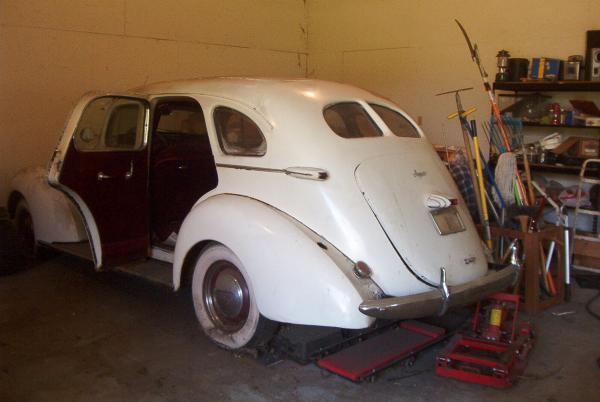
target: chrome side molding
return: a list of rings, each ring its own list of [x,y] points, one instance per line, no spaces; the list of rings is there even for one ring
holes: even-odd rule
[[[321,181],[326,180],[329,176],[328,172],[324,169],[307,167],[292,167],[284,169],[285,174],[294,177],[304,179],[317,180]]]
[[[255,166],[239,165],[216,163],[217,167],[237,169],[265,172],[274,173],[282,173],[289,176],[302,179],[322,181],[329,179],[329,173],[325,169],[310,167],[291,167],[283,169],[264,168]]]

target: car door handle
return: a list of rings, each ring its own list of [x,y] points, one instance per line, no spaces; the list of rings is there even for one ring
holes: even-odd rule
[[[130,161],[129,171],[126,172],[124,177],[126,181],[127,180],[131,179],[133,176],[134,170],[133,161]]]
[[[177,169],[181,171],[181,170],[185,170],[187,169],[187,165],[183,163],[182,163],[178,165],[177,164]]]
[[[109,175],[107,175],[102,172],[98,172],[97,177],[98,181],[106,180],[108,179],[112,179],[113,177]]]

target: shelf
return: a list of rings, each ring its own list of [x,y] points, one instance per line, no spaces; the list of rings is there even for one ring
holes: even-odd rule
[[[561,124],[559,125],[543,124],[532,122],[522,121],[523,126],[534,127],[544,127],[559,128],[563,128],[584,129],[600,129],[600,127],[589,126],[573,125],[569,125]]]
[[[551,173],[570,174],[575,175],[579,175],[582,166],[566,165],[553,165],[549,164],[529,163],[530,169],[533,171],[537,171]],[[586,177],[594,177],[598,175],[600,169],[594,168],[585,169],[587,173]],[[518,163],[519,168],[523,168],[524,166],[522,162]]]
[[[600,81],[526,81],[522,82],[494,82],[494,90],[521,91],[527,91],[568,92],[600,92]]]

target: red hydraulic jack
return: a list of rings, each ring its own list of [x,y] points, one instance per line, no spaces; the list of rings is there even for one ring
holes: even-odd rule
[[[519,295],[496,293],[483,302],[479,302],[471,326],[470,333],[456,334],[438,355],[436,361],[436,373],[439,375],[500,388],[505,388],[514,384],[525,368],[528,355],[533,346],[533,332],[530,323],[521,323],[517,322],[519,301]]]

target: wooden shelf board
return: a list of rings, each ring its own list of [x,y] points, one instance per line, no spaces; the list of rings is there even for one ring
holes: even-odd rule
[[[494,90],[498,90],[534,92],[540,91],[555,92],[593,92],[600,91],[600,81],[525,81],[521,82],[494,82]]]
[[[554,128],[563,128],[584,129],[596,129],[596,130],[600,129],[600,127],[589,126],[575,125],[569,125],[561,124],[559,125],[543,124],[532,122],[522,121],[523,126],[532,127]]]

